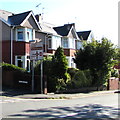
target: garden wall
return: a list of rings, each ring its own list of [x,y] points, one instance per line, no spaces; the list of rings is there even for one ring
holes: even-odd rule
[[[2,84],[3,88],[5,85],[5,87],[16,88],[24,90],[28,90],[31,91],[32,89],[31,85],[32,87],[32,78],[31,74],[19,74],[18,72],[10,71],[4,71],[2,74]],[[38,91],[39,93],[40,89],[40,76],[34,76],[34,88],[35,92]]]
[[[113,77],[109,79],[108,85],[108,89],[111,90],[115,90],[120,89],[120,85],[119,78],[115,78]]]

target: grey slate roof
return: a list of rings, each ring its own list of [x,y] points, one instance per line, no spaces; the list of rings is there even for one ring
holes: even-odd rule
[[[55,27],[53,28],[57,33],[58,34],[62,36],[67,36],[71,28],[74,24],[66,24],[63,26]]]
[[[10,16],[9,15],[8,20],[11,25],[20,25],[25,19],[29,14],[31,11],[27,11],[29,12],[19,13],[21,14],[16,14],[12,16]]]
[[[87,40],[91,32],[91,30],[89,31],[85,31],[77,32],[79,38],[83,40]]]

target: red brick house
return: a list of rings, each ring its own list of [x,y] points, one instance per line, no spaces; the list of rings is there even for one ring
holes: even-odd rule
[[[35,19],[34,15],[32,11],[24,12],[26,13],[14,14],[10,14],[10,16],[9,17],[9,12],[3,11],[1,10],[0,22],[2,23],[2,61],[7,63],[14,64],[17,66],[27,69],[29,72],[30,70],[30,42],[28,41],[35,39],[35,31],[39,31],[41,29],[37,22],[36,17]],[[6,19],[3,18],[7,17],[6,18]]]

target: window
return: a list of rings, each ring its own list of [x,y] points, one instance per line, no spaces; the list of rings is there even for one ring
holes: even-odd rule
[[[74,39],[72,39],[72,48],[74,48]]]
[[[18,39],[24,40],[23,39],[23,32],[22,31],[20,32],[19,30],[18,35]]]
[[[78,49],[82,48],[82,43],[81,42],[76,40],[75,43],[76,43],[75,46],[76,44],[76,49]]]
[[[52,48],[52,37],[50,35],[48,38],[48,48]]]
[[[23,65],[23,61],[22,60],[18,60],[18,67],[21,67],[22,69]]]
[[[26,69],[29,73],[30,71],[30,56],[15,56],[15,64],[16,66]]]
[[[23,61],[21,56],[17,56],[17,66],[23,68]]]
[[[31,41],[33,38],[33,30],[32,29],[28,29],[27,27],[26,32],[26,40],[28,43],[30,39]]]
[[[30,71],[30,56],[27,56],[26,59],[27,60],[26,63],[26,69],[29,73]]]
[[[21,41],[30,42],[28,41],[33,39],[33,30],[32,29],[24,28],[18,28],[17,31],[17,41]]]
[[[27,30],[27,40],[29,40],[29,32]]]
[[[63,40],[63,46],[64,48],[68,48],[68,38],[63,38],[62,42]]]
[[[30,62],[31,61],[27,60],[27,71],[30,71]]]
[[[18,29],[17,32],[17,40],[19,41],[23,40],[23,29]]]
[[[74,68],[74,62],[72,57],[71,62],[71,67]]]

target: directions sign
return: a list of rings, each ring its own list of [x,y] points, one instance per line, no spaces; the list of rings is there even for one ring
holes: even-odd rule
[[[30,53],[30,60],[39,60],[43,59],[43,44],[41,42],[37,42],[35,43],[31,43],[30,48],[31,48]]]

